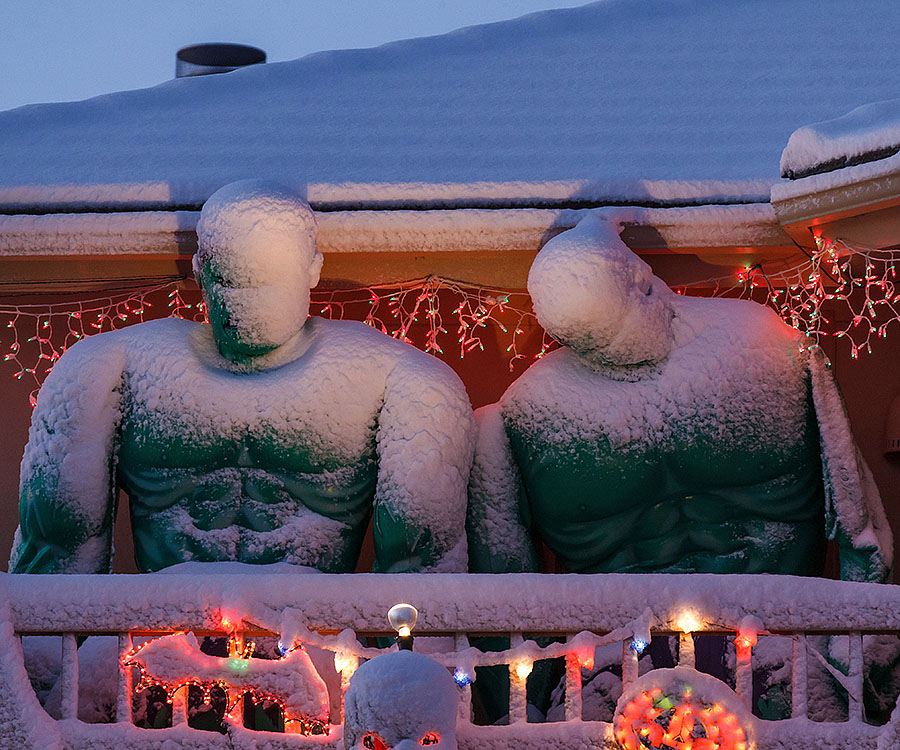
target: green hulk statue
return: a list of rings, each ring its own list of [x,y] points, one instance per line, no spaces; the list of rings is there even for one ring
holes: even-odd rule
[[[687,298],[673,293],[619,238],[619,227],[595,214],[545,244],[530,270],[528,286],[539,323],[563,346],[537,362],[509,387],[498,403],[476,411],[478,437],[470,482],[468,528],[472,572],[515,572],[539,570],[532,534],[543,540],[570,573],[772,573],[821,576],[827,537],[837,542],[842,579],[885,583],[891,574],[892,537],[875,483],[854,443],[842,399],[820,353],[804,347],[804,337],[764,306],[741,300]],[[784,644],[766,642],[772,667],[759,673],[769,714],[784,714],[788,687],[783,683]],[[609,714],[590,717],[610,720],[618,693],[605,694],[602,673],[596,674]],[[898,657],[895,646],[884,649],[886,665]]]
[[[197,228],[199,248],[193,263],[208,309],[210,326],[178,319],[156,320],[83,340],[66,352],[53,369],[38,398],[21,470],[20,521],[10,562],[11,571],[38,573],[97,573],[111,570],[113,524],[118,486],[128,494],[137,565],[145,572],[188,561],[289,562],[329,572],[353,572],[370,518],[374,515],[375,571],[465,571],[465,496],[474,427],[465,388],[446,364],[361,323],[308,317],[311,288],[317,284],[323,259],[316,249],[315,219],[308,205],[285,189],[248,180],[221,188],[204,206]]]
[[[538,321],[564,346],[539,361],[511,385],[498,404],[478,410],[479,435],[470,488],[469,533],[471,570],[489,573],[537,570],[531,527],[571,572],[669,572],[821,574],[826,536],[838,543],[842,579],[883,582],[889,575],[893,542],[876,486],[854,443],[839,391],[820,354],[803,348],[802,335],[782,322],[772,310],[748,301],[688,298],[675,294],[620,240],[616,225],[593,215],[548,243],[534,261],[528,283]]]

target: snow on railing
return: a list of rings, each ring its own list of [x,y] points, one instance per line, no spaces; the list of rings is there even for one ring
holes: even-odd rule
[[[62,635],[61,719],[78,718],[78,637],[89,635],[117,635],[120,658],[132,649],[133,638],[184,631],[207,635],[236,632],[241,636],[278,635],[284,643],[301,643],[335,652],[343,693],[355,665],[383,650],[361,645],[357,637],[391,635],[385,615],[390,606],[403,600],[418,607],[417,646],[456,672],[471,673],[475,666],[507,665],[510,673],[509,726],[472,725],[471,687],[461,680],[459,723],[460,747],[485,747],[495,742],[547,748],[616,747],[611,723],[582,720],[582,667],[588,665],[597,646],[622,643],[622,685],[627,691],[638,679],[638,653],[654,634],[678,636],[680,666],[693,667],[695,634],[726,634],[736,646],[735,691],[748,706],[752,696],[752,650],[758,634],[792,636],[791,720],[758,722],[757,747],[875,748],[880,736],[897,732],[898,717],[882,728],[863,724],[864,634],[900,634],[900,587],[781,576],[652,575],[269,575],[17,576],[0,574],[0,593],[15,635]],[[527,724],[525,684],[535,660],[565,657],[565,723]],[[848,721],[838,723],[809,721],[808,656],[813,655],[849,694]],[[243,729],[231,727],[227,736],[186,728],[187,702],[182,698],[173,705],[173,728],[127,734],[128,744],[144,740],[155,747],[165,733],[191,733],[190,747],[234,747]],[[115,725],[58,722],[68,747],[115,747]],[[806,639],[816,635],[848,635],[848,674],[836,670]],[[116,705],[118,725],[132,731],[132,670],[120,670]],[[270,747],[340,745],[339,728],[322,737],[280,736]],[[508,650],[482,653],[468,644],[470,636],[509,636]],[[542,648],[532,638],[537,634],[558,637]],[[443,635],[444,648],[427,647]],[[12,699],[0,691],[0,703]]]

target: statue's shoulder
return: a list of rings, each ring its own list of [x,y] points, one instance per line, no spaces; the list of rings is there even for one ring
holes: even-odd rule
[[[704,346],[718,344],[726,349],[729,344],[742,348],[768,347],[782,345],[788,350],[796,347],[800,333],[788,324],[769,306],[748,300],[713,298],[681,298],[679,302],[679,312],[684,321],[691,327]]]
[[[348,361],[365,361],[368,366],[386,368],[386,371],[407,371],[412,375],[420,371],[427,374],[448,373],[456,377],[451,367],[431,354],[425,352],[413,345],[392,337],[373,327],[362,322],[349,320],[334,320],[311,318],[310,321],[314,321],[316,336],[328,351],[341,351]]]
[[[80,339],[67,349],[60,361],[70,363],[92,361],[111,361],[118,357],[122,358],[123,363],[133,354],[145,351],[160,353],[168,346],[186,347],[191,332],[203,324],[173,318],[142,322],[119,329],[93,334]]]
[[[499,401],[501,410],[505,413],[518,410],[523,403],[538,404],[546,404],[550,407],[563,405],[573,400],[576,394],[595,393],[603,390],[609,385],[607,379],[597,374],[584,364],[572,350],[567,347],[560,347],[538,359],[508,387]]]

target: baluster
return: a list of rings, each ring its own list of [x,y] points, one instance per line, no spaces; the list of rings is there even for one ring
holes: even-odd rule
[[[359,657],[351,653],[339,650],[334,655],[336,671],[340,672],[341,681],[340,686],[340,715],[337,723],[342,723],[344,718],[344,705],[346,692],[349,688],[351,678],[359,666]]]
[[[472,694],[471,683],[460,688],[458,711],[458,718],[465,724],[471,723],[472,717]],[[455,633],[455,650],[458,652],[464,651],[469,648],[469,641],[466,633]],[[469,676],[474,678],[474,673]]]
[[[509,666],[510,684],[509,724],[527,721],[527,697],[526,690],[527,676],[524,663],[515,659]],[[516,648],[524,643],[523,634],[514,632],[511,636],[511,648]]]
[[[849,685],[848,694],[849,692],[848,720],[852,722],[864,720],[864,706],[863,701],[864,675],[863,640],[861,632],[850,632],[849,637],[849,669],[848,673]]]
[[[78,712],[79,672],[77,642],[75,634],[64,634],[62,638],[61,653],[61,666],[60,683],[61,693],[60,716],[63,720],[77,718]]]
[[[188,719],[188,696],[189,686],[185,685],[177,690],[172,697],[172,727],[186,724]],[[236,711],[241,711],[241,701],[239,701]]]
[[[743,700],[748,709],[752,709],[753,682],[752,661],[752,649],[749,647],[741,647],[736,644],[736,658],[735,691]]]
[[[639,652],[634,648],[632,648],[632,639],[623,641],[622,672],[623,680],[623,691],[636,681],[639,675]]]
[[[678,662],[679,666],[683,666],[695,668],[695,646],[693,633],[689,632],[679,634],[679,658]]]
[[[122,668],[122,658],[133,648],[133,641],[130,633],[125,632],[118,635],[119,670],[117,692],[117,707],[116,712],[117,722],[124,723],[132,723],[133,667]]]
[[[808,654],[805,634],[800,633],[793,635],[792,642],[792,718],[807,718],[808,710]]]
[[[565,694],[565,717],[566,721],[582,721],[582,667],[578,654],[571,652],[567,652],[565,662],[566,671]],[[566,641],[570,642],[574,636],[569,634]]]

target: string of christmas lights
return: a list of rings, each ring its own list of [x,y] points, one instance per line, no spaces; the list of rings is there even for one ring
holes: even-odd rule
[[[677,292],[752,299],[773,307],[787,323],[804,333],[804,349],[820,349],[825,336],[848,340],[852,359],[872,351],[872,339],[885,338],[892,323],[900,319],[900,291],[896,287],[896,265],[900,258],[900,249],[881,250],[854,245],[843,240],[817,238],[817,250],[805,262],[780,272],[768,273],[758,264],[733,275],[707,279],[676,287]],[[440,357],[465,356],[484,351],[487,337],[502,342],[510,370],[542,357],[557,344],[544,332],[537,351],[522,350],[526,329],[539,329],[527,294],[472,285],[435,276],[398,283],[340,290],[312,290],[311,313],[333,319],[356,318],[383,332]],[[15,379],[30,378],[35,386],[29,397],[32,405],[45,376],[66,349],[81,338],[157,317],[179,317],[199,321],[207,319],[199,290],[191,279],[178,279],[166,284],[104,296],[84,301],[34,305],[0,305],[0,349],[4,361],[10,363]],[[850,321],[844,325],[832,324],[830,318]],[[164,303],[150,302],[163,294]]]
[[[417,346],[437,356],[448,357],[451,346],[461,360],[474,351],[484,351],[487,331],[492,328],[491,334],[508,336],[505,346],[510,371],[519,362],[541,358],[556,345],[543,331],[539,351],[527,355],[520,350],[520,340],[528,326],[537,326],[527,293],[498,290],[432,276],[393,284],[377,285],[354,289],[312,290],[310,313],[332,319],[358,319],[390,336]],[[199,290],[191,279],[179,279],[165,284],[81,301],[39,305],[0,305],[0,332],[9,331],[7,341],[0,340],[3,360],[12,366],[14,379],[30,378],[35,386],[29,397],[33,407],[39,389],[53,365],[68,348],[82,338],[158,317],[176,317],[199,321],[207,320]],[[443,313],[451,305],[454,331],[449,330]],[[162,295],[164,303],[151,302]]]
[[[900,319],[900,291],[896,287],[896,265],[900,260],[900,249],[880,249],[864,247],[839,239],[816,238],[817,250],[804,262],[788,269],[773,273],[766,273],[759,264],[737,273],[737,284],[727,284],[733,277],[709,279],[676,288],[681,294],[692,288],[704,289],[713,288],[712,296],[735,296],[758,301],[775,309],[785,322],[805,334],[803,349],[820,350],[824,338],[828,336],[848,340],[851,358],[857,359],[861,352],[872,354],[872,339],[886,337],[889,326]],[[832,319],[849,321],[842,327],[832,323]]]
[[[138,668],[140,679],[133,689],[137,693],[153,687],[160,687],[165,691],[168,702],[172,702],[177,692],[193,687],[202,691],[202,705],[210,705],[213,690],[218,689],[226,694],[225,717],[232,722],[238,721],[235,711],[242,703],[244,696],[249,697],[254,705],[269,704],[276,705],[281,712],[285,725],[294,725],[293,730],[303,735],[324,735],[328,733],[328,723],[321,719],[292,712],[284,697],[269,689],[261,689],[255,685],[241,684],[249,666],[249,660],[253,654],[255,643],[239,644],[234,635],[230,635],[228,645],[229,655],[227,659],[207,656],[201,652],[191,653],[175,647],[168,661],[177,669],[181,667],[190,675],[168,680],[152,673],[142,659],[142,652],[181,637],[178,633],[151,639],[134,647],[120,658],[121,669]],[[288,661],[293,651],[302,648],[299,644],[276,659],[267,659],[257,663],[274,670],[280,662]],[[221,676],[208,676],[204,679],[196,675],[204,671],[202,667],[204,661],[222,665],[217,671]]]
[[[31,406],[35,405],[37,392],[53,365],[68,348],[81,339],[101,332],[119,329],[155,317],[178,317],[196,320],[205,320],[205,311],[202,300],[187,302],[183,289],[179,289],[180,279],[166,284],[79,301],[28,305],[0,305],[0,321],[5,320],[5,325],[0,331],[8,331],[8,339],[0,342],[0,346],[5,352],[1,358],[14,368],[13,378],[19,380],[28,376],[36,386],[29,396]],[[159,315],[149,312],[156,305],[149,300],[161,293],[167,293],[167,303]]]

